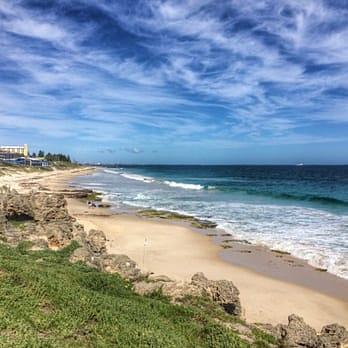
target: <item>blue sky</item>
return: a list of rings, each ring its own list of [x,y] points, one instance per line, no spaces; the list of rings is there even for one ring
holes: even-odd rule
[[[348,1],[344,0],[188,0],[184,1],[146,0],[0,0],[0,143],[29,143],[33,151],[40,149],[67,152],[76,160],[131,163],[348,163]]]

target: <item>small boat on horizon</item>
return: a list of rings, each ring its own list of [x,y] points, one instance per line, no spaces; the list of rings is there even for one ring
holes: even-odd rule
[[[297,164],[295,165],[297,166],[304,166],[304,163],[299,163]]]

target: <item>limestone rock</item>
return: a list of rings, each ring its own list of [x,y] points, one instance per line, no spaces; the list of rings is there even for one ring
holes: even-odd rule
[[[180,303],[184,298],[189,296],[193,297],[197,297],[202,296],[202,294],[201,289],[187,282],[162,282],[163,286],[162,287],[162,291],[163,295],[170,298],[173,303]]]
[[[141,270],[137,267],[136,263],[132,260],[126,255],[116,255],[113,254],[109,255],[104,255],[100,260],[99,266],[100,270],[110,273],[115,273],[119,274],[122,278],[130,280],[136,280],[143,277]]]
[[[31,203],[28,197],[24,197],[18,194],[17,190],[11,190],[3,188],[2,191],[2,198],[0,204],[0,208],[2,212],[7,218],[11,218],[17,216],[25,216],[32,217],[33,213]]]
[[[331,324],[323,327],[320,334],[318,347],[323,348],[339,348],[344,346],[342,345],[348,345],[348,333],[346,329],[344,327],[337,324]]]
[[[149,275],[148,279],[153,282],[172,282],[173,280],[168,277],[169,276],[163,275],[157,275],[159,276],[153,275]]]
[[[171,299],[171,302],[176,303],[180,303],[185,297],[200,297],[202,296],[223,307],[226,312],[237,316],[241,316],[241,307],[238,290],[231,281],[223,280],[215,281],[206,279],[203,273],[196,273],[192,278],[190,283],[188,282],[176,282],[165,276],[149,276],[147,282],[142,281],[134,284],[134,291],[139,294],[147,295],[160,289],[163,295]]]
[[[84,263],[89,266],[95,268],[97,268],[97,264],[98,258],[92,255],[89,250],[88,251],[85,247],[81,247],[76,249],[75,249],[73,253],[70,256],[69,261],[73,263],[80,262]]]
[[[241,316],[241,305],[239,297],[239,291],[234,285],[232,281],[224,280],[213,281],[206,278],[202,272],[195,274],[192,278],[191,284],[201,289],[202,293],[213,301],[223,307],[226,312],[237,316]]]
[[[86,242],[88,247],[91,252],[97,255],[101,255],[105,253],[106,253],[106,237],[103,231],[97,230],[91,229],[93,230],[90,230],[86,239]]]
[[[161,282],[151,282],[142,281],[134,283],[133,291],[138,294],[143,296],[152,294],[158,291],[162,291],[163,283]]]
[[[73,239],[79,243],[81,245],[85,245],[86,243],[87,235],[84,229],[83,225],[79,224],[80,223],[75,222],[73,226]]]
[[[311,348],[318,348],[318,337],[314,329],[304,322],[303,318],[300,317],[294,314],[293,314],[288,317],[288,325],[279,325],[280,337],[281,341],[285,347],[294,348],[302,347]]]
[[[31,241],[35,244],[37,239],[41,249],[43,242],[39,240],[47,240],[49,248],[58,249],[64,247],[69,244],[74,237],[75,225],[75,219],[70,216],[66,207],[66,202],[63,195],[59,194],[36,193],[26,194],[20,194],[14,190],[2,188],[0,198],[0,235],[1,239],[12,245],[16,245],[22,241]]]

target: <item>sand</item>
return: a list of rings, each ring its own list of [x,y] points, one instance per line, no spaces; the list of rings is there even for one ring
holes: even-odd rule
[[[283,280],[273,274],[272,267],[267,265],[266,260],[262,253],[257,254],[261,261],[252,262],[255,253],[237,253],[230,259],[223,254],[228,251],[223,249],[209,237],[186,225],[164,221],[151,220],[127,214],[114,214],[108,209],[89,208],[79,200],[73,199],[68,199],[68,207],[70,212],[88,230],[92,228],[100,229],[104,231],[108,239],[107,246],[109,252],[126,254],[137,262],[140,268],[158,275],[164,274],[176,280],[189,280],[195,272],[203,271],[209,279],[225,279],[232,280],[239,289],[243,308],[243,316],[249,322],[258,322],[275,324],[287,322],[287,316],[292,313],[300,315],[311,325],[319,331],[324,324],[336,322],[348,327],[348,281],[336,277],[325,273],[316,272],[313,268],[306,268],[304,272],[300,267],[289,268],[289,263],[278,260],[277,273],[282,274],[288,273]],[[44,186],[56,191],[65,188],[73,176],[89,173],[90,169],[85,171],[68,171],[57,173],[53,176],[43,176],[34,180]],[[254,262],[262,264],[262,271],[258,272]],[[305,283],[309,273],[312,278],[311,284]],[[271,270],[267,276],[267,267]],[[250,248],[250,246],[243,246],[240,248]],[[239,262],[243,258],[248,260]]]

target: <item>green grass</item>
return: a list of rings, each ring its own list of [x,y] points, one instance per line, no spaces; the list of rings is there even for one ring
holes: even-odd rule
[[[22,243],[16,249],[0,243],[0,347],[157,347],[217,347],[250,347],[245,341],[241,340],[237,334],[218,323],[219,319],[230,317],[218,310],[203,306],[173,305],[160,296],[142,297],[135,294],[132,290],[132,285],[115,275],[100,272],[81,264],[71,264],[68,260],[69,255],[78,246],[75,242],[70,246],[58,252],[50,251],[28,251],[28,243]],[[253,346],[258,347],[267,347],[266,341],[262,338]]]

